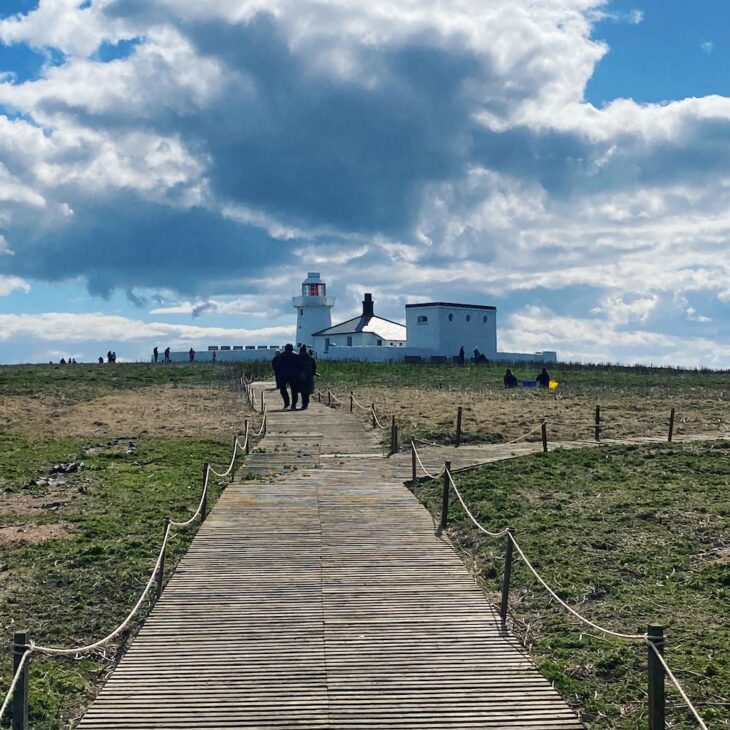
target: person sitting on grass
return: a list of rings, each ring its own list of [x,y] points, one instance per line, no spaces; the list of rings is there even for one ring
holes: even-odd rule
[[[536,377],[536,381],[539,387],[549,388],[550,376],[547,370],[543,367],[540,373]]]
[[[518,381],[515,375],[512,373],[511,369],[507,369],[503,378],[504,387],[509,389],[518,387]]]

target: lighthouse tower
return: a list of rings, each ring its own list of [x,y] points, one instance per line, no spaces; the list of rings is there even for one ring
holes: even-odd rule
[[[319,272],[309,272],[306,279],[302,284],[302,295],[293,299],[293,305],[297,310],[297,328],[296,335],[297,345],[305,344],[309,347],[313,346],[312,333],[331,327],[331,309],[334,305],[335,300],[326,296],[326,284],[321,280]]]

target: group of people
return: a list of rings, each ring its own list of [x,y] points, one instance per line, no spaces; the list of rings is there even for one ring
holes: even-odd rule
[[[504,388],[515,388],[519,386],[519,382],[515,375],[512,373],[511,369],[507,369],[503,378]],[[550,380],[550,376],[547,370],[543,367],[540,373],[536,376],[535,381],[539,387],[549,388]]]
[[[296,410],[299,398],[301,394],[301,411],[309,407],[310,396],[314,391],[314,379],[317,374],[316,369],[316,362],[311,351],[307,349],[306,345],[301,345],[297,354],[292,344],[287,344],[282,352],[277,352],[272,361],[272,365],[277,387],[282,397],[285,409]]]
[[[170,347],[166,347],[164,351],[164,363],[170,363],[171,361],[170,351]],[[153,349],[153,359],[154,363],[158,363],[159,355],[159,351],[157,345]]]
[[[486,356],[479,351],[478,347],[473,350],[473,355],[471,359],[472,363],[488,363],[489,361]],[[463,365],[465,362],[465,351],[463,346],[461,346],[458,355],[456,359],[458,363]]]

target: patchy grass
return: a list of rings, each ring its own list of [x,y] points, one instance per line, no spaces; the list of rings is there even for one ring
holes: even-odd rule
[[[668,661],[711,727],[730,726],[730,628],[727,624],[727,608],[730,603],[730,443],[607,448],[578,451],[558,451],[492,464],[457,480],[466,502],[486,527],[513,526],[525,553],[562,598],[593,621],[621,632],[644,632],[650,622],[666,626]],[[584,626],[578,625],[550,600],[519,559],[514,566],[511,601],[514,628],[543,671],[569,701],[579,708],[591,728],[636,729],[646,727],[646,651],[643,647],[600,638]],[[454,497],[451,510],[449,536],[486,589],[496,597],[501,585],[504,542],[485,539],[475,530]],[[673,728],[696,728],[676,691],[668,689],[669,715]],[[436,518],[440,511],[441,483],[427,481],[415,491]]]
[[[550,372],[560,383],[558,390],[524,389],[505,390],[502,386],[503,365],[395,365],[368,363],[321,363],[320,368],[323,374],[318,385],[325,393],[328,387],[343,400],[343,407],[348,407],[350,390],[364,406],[374,403],[381,417],[396,415],[402,443],[413,437],[446,444],[453,440],[457,406],[463,406],[463,442],[501,443],[520,437],[535,428],[543,418],[548,420],[548,438],[552,441],[584,440],[594,438],[595,406],[601,405],[603,438],[661,437],[666,435],[670,410],[675,407],[675,435],[730,431],[730,412],[727,408],[730,390],[727,374],[720,372],[602,366],[558,366]],[[535,376],[535,367],[519,365],[513,369],[520,380]],[[356,411],[365,422],[370,418],[366,412]],[[538,429],[527,440],[540,440]]]
[[[109,366],[23,367],[0,368],[0,454],[0,616],[7,646],[15,630],[27,630],[36,643],[55,646],[79,646],[105,636],[125,618],[149,577],[161,543],[164,517],[186,518],[196,509],[202,488],[202,463],[228,464],[232,436],[242,423],[245,405],[236,388],[237,370],[209,365],[162,366],[117,364]],[[30,702],[31,728],[45,730],[71,727],[86,708],[124,646],[126,637],[81,660],[34,657],[31,666]],[[167,569],[170,573],[192,538],[194,529],[173,533]],[[7,650],[0,657],[0,688],[7,688],[11,677],[11,657]],[[213,483],[210,504],[217,498],[220,486]]]

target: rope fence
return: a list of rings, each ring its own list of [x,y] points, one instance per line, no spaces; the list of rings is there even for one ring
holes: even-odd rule
[[[16,632],[13,639],[14,673],[0,709],[0,724],[12,704],[13,730],[28,730],[28,671],[31,657],[35,654],[50,656],[70,656],[74,657],[94,651],[108,644],[129,628],[130,624],[141,611],[152,589],[156,586],[156,599],[162,595],[166,553],[173,529],[182,529],[188,527],[198,520],[202,523],[206,517],[210,478],[211,474],[221,478],[232,476],[239,453],[249,453],[251,435],[248,421],[246,421],[243,444],[236,435],[233,440],[232,455],[226,472],[217,472],[207,461],[203,466],[203,484],[200,501],[193,515],[186,521],[176,521],[168,517],[164,521],[163,539],[151,574],[134,606],[123,621],[104,637],[92,643],[78,647],[58,647],[42,646],[28,639],[26,632]],[[267,406],[262,393],[262,422],[258,433],[252,434],[254,438],[266,433]],[[251,382],[242,377],[241,385],[250,403],[254,401]]]
[[[425,468],[413,440],[411,441],[415,476],[415,463],[419,463],[422,469],[432,480],[444,476],[443,484],[441,518],[437,532],[439,536],[448,525],[449,493],[451,489],[455,493],[465,513],[473,525],[490,539],[494,539],[506,536],[505,561],[500,612],[502,624],[506,626],[511,575],[514,549],[530,572],[553,600],[577,620],[604,635],[625,641],[647,644],[649,657],[648,667],[649,681],[649,729],[654,730],[664,728],[664,675],[669,677],[700,727],[707,730],[707,726],[661,654],[664,644],[663,627],[649,626],[649,632],[641,634],[615,631],[588,619],[559,597],[556,592],[534,566],[517,540],[513,528],[506,527],[494,532],[483,526],[470,510],[451,473],[450,462],[446,462],[440,475],[431,475]]]

